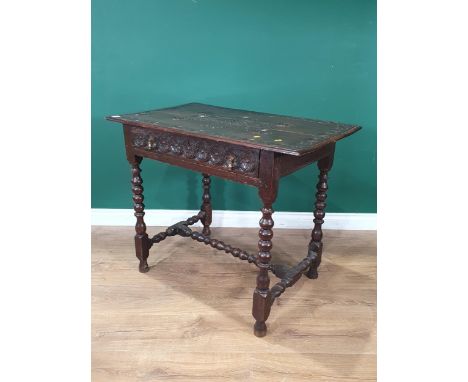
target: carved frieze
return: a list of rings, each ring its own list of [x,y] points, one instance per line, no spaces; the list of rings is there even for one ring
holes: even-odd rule
[[[132,130],[132,145],[136,148],[161,154],[169,155],[193,161],[239,173],[252,176],[256,176],[258,172],[258,150],[254,149],[247,149],[226,143],[222,142],[216,142],[194,137],[187,137],[161,132],[149,131],[145,129],[136,128]]]

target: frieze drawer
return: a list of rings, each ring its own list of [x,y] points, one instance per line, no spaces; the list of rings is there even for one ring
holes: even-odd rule
[[[132,128],[130,136],[131,138],[131,143],[134,148],[144,150],[148,152],[176,157],[197,163],[219,168],[253,177],[258,177],[259,150],[255,149],[245,148],[235,145],[222,142],[216,142],[200,138],[183,136],[157,131],[150,131],[140,128]]]

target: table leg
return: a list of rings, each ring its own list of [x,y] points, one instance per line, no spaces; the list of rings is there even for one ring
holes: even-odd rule
[[[267,328],[265,322],[269,316],[271,305],[271,296],[269,288],[270,278],[269,280],[268,268],[271,258],[272,241],[273,233],[272,229],[274,224],[272,217],[273,210],[272,205],[268,203],[264,203],[264,207],[262,209],[262,217],[260,220],[259,240],[258,245],[259,251],[257,256],[259,269],[256,281],[257,285],[253,295],[253,308],[252,313],[256,321],[254,325],[254,334],[258,337],[262,337],[266,335]]]
[[[267,329],[266,322],[270,313],[272,302],[271,292],[269,288],[269,267],[271,258],[271,254],[274,222],[272,218],[273,210],[272,206],[277,197],[278,187],[278,176],[274,161],[275,161],[274,153],[268,152],[262,152],[260,158],[259,176],[263,183],[259,187],[259,195],[263,204],[262,213],[262,217],[259,222],[260,227],[259,234],[257,261],[257,265],[259,268],[256,283],[256,288],[253,294],[253,303],[252,314],[256,321],[254,325],[254,334],[258,337],[262,337],[266,335]]]
[[[212,221],[212,208],[211,203],[210,186],[211,180],[209,175],[203,174],[202,184],[203,186],[203,191],[201,211],[205,213],[203,217],[200,219],[203,225],[203,232],[202,230],[203,235],[209,236],[211,232],[210,231],[210,225]]]
[[[313,251],[317,253],[317,255],[311,265],[306,275],[309,278],[314,279],[318,278],[318,268],[321,262],[323,248],[322,237],[323,237],[322,226],[324,222],[328,184],[328,173],[332,166],[333,162],[333,152],[332,154],[318,161],[318,167],[320,171],[319,178],[317,185],[317,189],[314,216],[314,227],[312,231],[311,238],[309,245],[309,251]]]
[[[149,255],[150,242],[146,230],[146,225],[144,221],[144,202],[143,187],[142,185],[143,181],[140,174],[141,170],[139,165],[143,158],[135,156],[134,160],[130,162],[132,169],[132,187],[134,207],[136,222],[135,229],[136,233],[135,238],[135,243],[136,257],[140,260],[139,267],[140,272],[144,273],[149,271],[149,267],[147,263],[147,259]]]

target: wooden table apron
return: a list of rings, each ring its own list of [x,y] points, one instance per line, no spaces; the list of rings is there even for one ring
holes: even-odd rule
[[[332,166],[335,148],[335,141],[325,142],[314,150],[300,155],[293,155],[271,150],[267,147],[257,147],[241,142],[237,143],[214,136],[194,136],[181,131],[136,124],[123,123],[127,158],[132,168],[132,188],[136,225],[135,246],[140,272],[147,272],[149,268],[147,260],[151,246],[171,236],[180,235],[211,246],[257,266],[258,272],[253,298],[252,314],[255,319],[254,334],[260,337],[266,335],[266,323],[274,300],[288,288],[294,285],[304,273],[311,279],[317,278],[323,250],[322,237],[322,225],[324,221],[328,183],[328,173]],[[318,180],[314,214],[314,225],[305,258],[292,268],[271,263],[271,256],[273,232],[273,204],[277,196],[279,179],[313,162],[317,162],[320,171]],[[140,164],[143,158],[160,161],[202,173],[203,194],[200,212],[184,221],[179,222],[152,237],[148,236],[144,219],[144,198]],[[212,219],[210,180],[211,175],[257,187],[263,204],[259,234],[258,253],[255,255],[210,237],[210,226]],[[203,224],[202,232],[194,231],[189,227],[199,221]],[[280,279],[270,288],[270,272]]]

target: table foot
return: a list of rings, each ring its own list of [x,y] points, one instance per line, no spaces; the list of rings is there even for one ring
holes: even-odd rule
[[[139,265],[139,272],[142,273],[147,273],[150,269],[150,268],[146,262],[144,263]]]
[[[267,327],[265,323],[266,322],[261,322],[257,321],[254,325],[254,335],[257,337],[262,337],[266,336],[267,332]]]
[[[318,270],[315,268],[310,268],[308,272],[304,275],[310,279],[317,279],[318,277]]]

